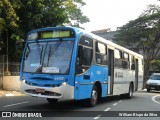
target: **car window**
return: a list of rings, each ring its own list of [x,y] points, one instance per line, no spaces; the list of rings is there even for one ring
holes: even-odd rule
[[[151,75],[150,79],[155,80],[160,80],[160,75]]]

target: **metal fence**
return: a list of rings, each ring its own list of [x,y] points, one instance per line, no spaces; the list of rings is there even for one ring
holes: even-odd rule
[[[19,76],[20,67],[20,63],[18,62],[11,62],[7,61],[6,56],[7,55],[1,55],[0,58],[0,75],[8,75],[15,76]]]
[[[6,55],[0,55],[0,89],[2,89],[3,85],[3,76],[7,76],[5,75],[10,76],[19,76],[20,68],[20,63],[16,62],[10,62],[6,61]]]

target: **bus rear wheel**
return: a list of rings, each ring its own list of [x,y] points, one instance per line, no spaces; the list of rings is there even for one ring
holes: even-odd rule
[[[129,99],[133,97],[133,85],[131,83],[129,87],[129,91],[126,95],[126,98]]]
[[[91,98],[88,99],[88,105],[91,107],[93,107],[97,104],[98,100],[98,90],[96,86],[94,86],[91,93]]]
[[[47,101],[52,104],[53,104],[57,103],[58,99],[47,98]]]

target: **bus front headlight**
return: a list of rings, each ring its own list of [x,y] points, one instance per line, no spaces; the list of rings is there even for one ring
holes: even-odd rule
[[[62,86],[66,86],[67,84],[68,83],[64,82],[63,81]]]
[[[24,80],[21,82],[25,83],[27,81]]]

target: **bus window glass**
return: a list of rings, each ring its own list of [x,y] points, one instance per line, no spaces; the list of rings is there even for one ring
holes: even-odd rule
[[[97,42],[96,51],[97,52],[101,54],[105,54],[106,56],[106,46],[104,44]]]
[[[96,52],[96,63],[102,65],[107,65],[107,46],[102,43],[96,42],[96,48],[95,46]]]
[[[93,47],[93,43],[92,39],[88,38],[84,36],[83,35],[80,39],[79,44],[82,45],[90,47]]]
[[[136,57],[132,56],[132,63],[135,63],[135,58]]]
[[[135,57],[131,55],[130,56],[130,68],[131,70],[135,70]]]
[[[115,49],[115,58],[120,59],[122,59],[122,51]]]
[[[69,70],[71,58],[73,46],[74,42],[70,41],[56,41],[52,42],[48,42],[36,43],[32,43],[28,44],[28,45],[27,49],[25,53],[25,57],[23,69],[24,72],[39,73],[44,73],[61,74],[69,74]]]
[[[124,59],[125,61],[129,61],[129,55],[126,53],[124,53]]]
[[[80,57],[79,55],[79,57],[82,65],[89,66],[91,65],[92,55],[92,49],[89,49],[85,47],[81,46],[79,46]]]
[[[80,74],[88,70],[91,64],[92,60],[92,58],[93,50],[85,47],[83,46],[79,46],[78,50],[77,65],[77,74]]]
[[[92,39],[88,38],[84,36],[83,35],[80,39],[78,48],[77,63],[77,74],[81,74],[88,70],[90,67],[92,61],[93,51],[93,47],[92,49],[93,43]]]

